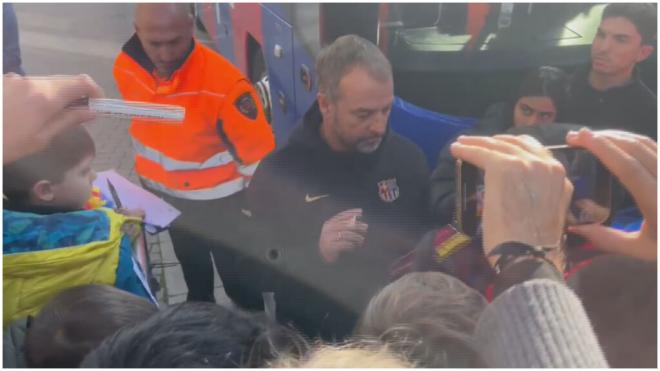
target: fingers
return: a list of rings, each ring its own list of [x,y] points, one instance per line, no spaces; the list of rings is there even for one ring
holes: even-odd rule
[[[493,137],[461,136],[451,145],[450,150],[454,156],[470,163],[484,170],[491,164],[506,159],[520,159],[531,160],[539,157],[544,159],[553,158],[551,154],[544,146],[531,136],[525,135],[520,136],[502,135]]]
[[[355,221],[355,215],[361,214],[355,212],[360,209],[354,209],[349,212],[345,212],[338,214],[324,223],[319,241],[319,247],[321,255],[327,263],[335,263],[341,252],[352,249],[361,247],[365,241],[368,228],[367,224]],[[349,217],[341,214],[349,214]]]
[[[104,93],[102,89],[89,75],[81,74],[70,80],[64,80],[60,96],[69,104],[70,102],[80,98],[80,97],[99,98],[103,97]]]
[[[657,178],[657,144],[649,138],[641,135],[621,131],[611,130],[593,132],[596,137],[602,137],[607,139],[637,160],[642,164],[647,171]],[[578,135],[578,139],[582,138]]]
[[[537,140],[531,136],[527,135],[514,136],[512,135],[497,135],[493,137],[495,138],[504,141],[520,148],[528,152],[543,158],[547,158],[552,157],[552,153],[547,149]]]
[[[647,171],[657,178],[657,144],[649,138],[636,134],[612,130],[593,132],[584,129],[578,132],[570,132],[567,136],[567,143],[589,149],[593,148],[597,149],[603,146],[596,146],[601,142],[609,141],[624,152],[640,162],[646,171]]]
[[[602,206],[590,199],[580,199],[574,203],[579,207],[581,212],[579,218],[582,223],[588,222],[589,223],[595,223],[600,224],[606,221],[610,213],[610,209]]]
[[[129,210],[128,210],[130,214],[128,215],[130,215],[144,219],[146,216],[146,212],[142,209],[131,209]]]
[[[516,156],[524,156],[527,152],[521,146],[512,144],[506,141],[504,141],[498,138],[478,136],[461,136],[457,138],[457,142],[461,144],[468,145],[477,146],[498,152]]]
[[[646,136],[639,134],[618,130],[608,129],[610,130],[601,130],[596,133],[607,136],[613,138],[621,137],[640,142],[642,144],[653,152],[657,152],[657,143],[653,140]]]
[[[75,76],[44,76],[28,77],[24,78],[24,82],[31,93],[30,100],[34,104],[35,108],[40,114],[42,123],[53,120],[64,111],[72,110],[71,106],[81,99],[88,98],[99,98],[104,96],[103,91],[89,76],[84,74]],[[89,111],[84,108],[79,108],[74,111],[83,112]]]
[[[64,131],[73,127],[92,120],[96,118],[96,114],[88,110],[70,109],[64,109],[58,113],[44,125],[41,132],[37,134],[45,139],[47,144],[55,136]]]
[[[647,169],[650,167],[655,167],[657,163],[657,152],[653,153],[649,146],[644,145],[644,150],[637,149],[633,150],[634,145],[623,144],[625,140],[621,136],[617,137],[611,132],[600,134],[583,129],[576,133],[572,132],[567,135],[568,144],[585,148],[594,154],[624,185],[630,191],[638,205],[647,218],[657,209],[657,196],[656,192],[657,182],[656,176]]]
[[[655,178],[657,178],[657,147],[654,149],[645,145],[640,145],[640,140],[627,137],[622,137],[618,138],[614,137],[606,136],[609,140],[639,161],[650,174]]]
[[[578,218],[572,213],[570,209],[569,208],[566,217],[566,225],[574,225],[578,224]]]
[[[329,219],[334,226],[337,231],[353,231],[357,233],[366,234],[368,227],[366,223],[359,221],[359,219],[363,213],[362,209],[357,208],[355,209],[350,209],[336,214],[333,218]]]
[[[142,209],[131,209],[121,208],[116,211],[121,214],[132,217],[141,218],[139,219],[144,219],[145,215],[146,215],[144,210]]]
[[[99,98],[104,96],[103,89],[86,74],[70,76],[61,75],[38,77],[26,77],[35,87],[39,91],[45,94],[51,104],[54,111],[57,111],[70,105],[79,99],[88,97],[93,98]]]
[[[351,231],[341,231],[338,236],[339,242],[347,245],[350,247],[357,247],[362,246],[365,240],[365,236],[366,235]]]
[[[656,260],[657,256],[657,249],[654,241],[648,241],[641,239],[639,233],[635,232],[626,232],[596,224],[580,225],[567,227],[569,231],[585,238],[597,248],[604,251],[652,261]]]
[[[451,144],[450,150],[453,156],[474,165],[480,169],[484,170],[490,167],[494,160],[506,158],[513,159],[516,157],[496,152],[489,149],[474,145],[468,145],[457,142]]]
[[[360,208],[354,208],[356,209],[351,209],[343,211],[339,213],[332,217],[333,220],[344,221],[355,219],[357,217],[361,217],[364,211]]]

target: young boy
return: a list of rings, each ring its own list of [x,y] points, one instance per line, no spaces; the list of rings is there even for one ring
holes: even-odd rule
[[[93,140],[87,131],[82,127],[75,127],[54,138],[50,145],[43,151],[16,161],[3,167],[3,193],[5,197],[4,209],[42,214],[83,210],[84,205],[90,197],[96,174],[91,165],[95,155],[95,148]]]
[[[42,151],[4,166],[3,254],[4,278],[4,323],[26,315],[34,314],[52,297],[65,288],[91,283],[108,284],[155,301],[132,255],[132,243],[130,234],[126,233],[127,227],[141,221],[135,212],[127,212],[123,215],[107,208],[83,210],[92,193],[92,183],[96,176],[91,164],[95,155],[94,141],[84,127],[75,127],[60,134]]]

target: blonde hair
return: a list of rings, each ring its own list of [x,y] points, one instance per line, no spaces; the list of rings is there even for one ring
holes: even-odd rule
[[[388,346],[374,341],[362,340],[358,342],[351,342],[340,345],[334,345],[320,344],[311,352],[302,358],[295,358],[288,356],[282,357],[272,363],[269,367],[280,368],[410,368],[415,366],[400,355],[393,353]]]

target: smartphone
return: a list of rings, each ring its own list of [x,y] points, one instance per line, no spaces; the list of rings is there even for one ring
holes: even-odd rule
[[[583,149],[561,145],[559,146],[548,146],[555,158],[563,164],[566,170],[567,178],[572,182],[574,189],[567,217],[567,224],[572,225],[579,224],[606,223],[612,215],[612,187],[613,181],[611,173],[593,154]],[[484,172],[472,165],[457,159],[456,168],[456,224],[461,232],[470,236],[476,236],[480,231],[484,197]]]

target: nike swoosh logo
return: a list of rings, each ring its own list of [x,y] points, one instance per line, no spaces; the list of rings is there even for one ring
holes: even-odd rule
[[[316,196],[313,196],[313,197],[306,193],[305,202],[309,203],[314,202],[323,198],[331,196],[329,194],[325,194]]]

